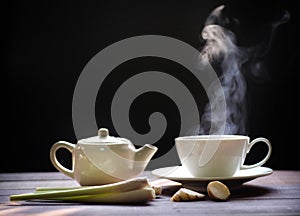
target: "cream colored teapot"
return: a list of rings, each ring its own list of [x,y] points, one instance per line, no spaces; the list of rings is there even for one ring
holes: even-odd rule
[[[50,152],[50,158],[52,163],[56,169],[68,176],[75,179],[80,185],[99,185],[117,182],[135,177],[144,171],[144,170],[157,150],[157,147],[147,144],[138,149],[136,149],[129,139],[124,138],[109,136],[109,131],[105,128],[100,128],[97,136],[79,140],[76,145],[65,141],[59,141],[52,146]],[[58,160],[56,156],[56,151],[61,148],[64,148],[70,151],[72,155],[72,169],[69,169],[63,166]]]

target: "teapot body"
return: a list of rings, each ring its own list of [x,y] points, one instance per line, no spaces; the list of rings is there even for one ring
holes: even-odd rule
[[[93,142],[97,137],[92,137],[84,140],[79,140],[77,144],[73,144],[65,141],[59,141],[52,146],[50,152],[50,158],[52,163],[56,169],[70,177],[75,179],[81,186],[95,185],[99,185],[117,182],[135,177],[143,171],[158,148],[147,144],[141,148],[136,150],[133,144],[129,140],[123,139],[118,139],[117,141],[111,142],[105,138],[106,142]],[[56,151],[61,148],[64,148],[70,151],[72,155],[72,169],[69,169],[63,166],[56,158]]]
[[[120,151],[120,148],[127,146],[120,146],[115,149],[116,146],[100,145],[94,145],[82,144],[78,143],[74,149],[73,160],[74,179],[81,185],[99,185],[118,182],[129,178],[136,177],[132,171],[133,167],[133,154],[128,151]]]
[[[117,182],[123,180],[131,178],[136,176],[136,175],[133,169],[134,165],[134,159],[135,155],[133,151],[128,150],[128,146],[125,144],[99,145],[83,144],[78,143],[75,148],[74,169],[78,175],[75,175],[75,179],[79,182],[89,182],[89,186],[90,185],[95,184],[95,181],[101,181],[102,184]],[[91,177],[97,179],[90,182]]]

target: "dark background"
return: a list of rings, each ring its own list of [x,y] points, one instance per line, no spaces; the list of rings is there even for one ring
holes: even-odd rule
[[[241,27],[237,30],[238,44],[245,46],[253,46],[266,38],[272,20],[276,20],[284,10],[288,10],[291,16],[290,22],[280,26],[274,34],[272,47],[264,58],[265,65],[261,76],[247,76],[248,135],[252,138],[260,136],[266,137],[272,142],[273,148],[272,156],[266,165],[274,169],[299,169],[297,146],[299,142],[297,137],[298,133],[299,106],[297,105],[299,97],[297,74],[299,68],[296,64],[299,47],[299,38],[296,32],[299,27],[298,8],[290,1],[219,1],[213,0],[189,1],[74,1],[13,1],[6,9],[8,28],[8,37],[5,43],[6,66],[2,69],[3,75],[8,74],[8,78],[2,79],[4,97],[2,123],[4,127],[0,171],[5,172],[44,171],[56,171],[49,160],[49,150],[55,141],[64,140],[76,143],[77,140],[72,126],[72,99],[75,86],[80,73],[92,57],[106,47],[122,39],[140,35],[163,35],[179,39],[198,49],[203,45],[200,35],[206,18],[215,7],[224,4],[229,8],[229,14],[241,20]],[[110,87],[116,82],[120,82],[137,73],[149,70],[159,70],[176,74],[186,82],[193,82],[192,77],[185,77],[179,72],[185,69],[169,61],[155,58],[141,58],[120,65],[105,82],[101,89],[106,94],[97,99],[96,108],[97,122],[108,127],[113,135],[117,135],[108,117],[110,96],[114,95]],[[143,106],[147,113],[159,110],[167,115],[169,128],[163,140],[155,144],[160,148],[163,142],[168,142],[167,148],[174,145],[173,140],[177,136],[180,122],[176,116],[178,112],[170,100],[162,95],[149,95],[138,98],[134,103],[136,107],[131,113],[131,120],[134,128],[142,133],[147,131],[146,119],[140,111]],[[259,160],[265,151],[264,147],[257,147],[249,155],[249,162]],[[70,155],[65,152],[60,152],[60,157],[65,158],[63,163],[70,164]],[[126,77],[118,77],[118,71],[128,71]],[[204,108],[205,101],[198,104],[200,109]],[[161,147],[160,154],[168,150]],[[148,101],[155,101],[152,108]]]

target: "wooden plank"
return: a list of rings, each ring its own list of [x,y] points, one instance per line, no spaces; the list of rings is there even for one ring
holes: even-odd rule
[[[28,172],[23,173],[0,173],[0,182],[3,181],[23,181],[42,180],[68,180],[73,179],[67,176],[62,173],[58,172]],[[158,179],[152,175],[150,171],[146,171],[139,175],[140,176],[145,176],[149,178],[150,179]]]
[[[265,186],[257,184],[252,184],[256,182],[251,182],[245,184],[241,190],[233,191],[232,194],[239,197],[254,197],[258,198],[263,196],[264,197],[270,197],[275,196],[284,197],[282,196],[293,198],[300,198],[300,186],[279,186],[273,187],[269,185]],[[80,185],[74,180],[53,180],[27,181],[14,181],[0,182],[0,196],[3,190],[17,190],[25,189],[34,191],[36,187],[75,187]],[[163,184],[165,184],[166,180],[162,180]],[[38,180],[42,177],[37,177]],[[48,175],[43,175],[46,176]]]
[[[29,193],[34,191],[31,189],[13,189],[15,190],[9,189],[1,189],[0,192],[0,197],[6,196],[10,196],[10,195],[14,194]]]
[[[43,180],[39,180],[41,181],[14,181],[0,182],[0,190],[3,189],[34,189],[37,187],[75,187],[80,185],[74,180],[53,180],[49,181]]]
[[[300,209],[299,200],[295,200],[291,199],[275,201],[270,202],[269,200],[233,200],[225,202],[216,202],[208,200],[193,202],[172,202],[168,200],[163,200],[157,199],[144,205],[87,205],[85,204],[81,205],[69,203],[64,204],[49,202],[40,203],[32,202],[24,202],[20,205],[19,203],[14,204],[14,206],[0,206],[1,210],[0,215],[55,215],[57,216],[62,215],[101,215],[180,215],[286,215],[300,215]]]
[[[29,172],[27,173],[0,173],[0,182],[3,181],[19,181],[46,180],[70,180],[71,178],[67,176],[62,173],[58,172]]]
[[[239,190],[232,192],[232,196],[236,199],[300,199],[300,186],[274,186],[266,187],[254,185],[246,185],[240,190]]]
[[[277,199],[300,199],[300,186],[284,186],[282,187],[271,187],[267,188],[259,187],[244,187],[243,189],[236,191],[234,191],[231,195],[230,199],[233,200],[253,200],[253,199],[257,200],[268,199],[272,200]],[[17,194],[25,193],[34,192],[34,189],[4,189],[0,190],[0,203],[2,203],[7,202],[10,195]],[[173,189],[169,187],[167,191],[164,187],[163,192],[163,198],[167,199],[168,200],[179,188],[180,187],[173,188]]]
[[[202,202],[188,203],[174,203],[163,205],[168,206],[168,211],[163,212],[160,212],[160,214],[167,214],[167,212],[171,215],[188,214],[201,215],[296,215],[300,213],[300,209],[299,200],[288,199],[280,200],[255,200],[230,200],[226,202],[216,202],[208,200]],[[164,210],[167,210],[165,207]]]
[[[272,185],[276,186],[281,185],[300,185],[300,171],[296,171],[292,170],[291,171],[285,170],[275,170],[271,175],[254,179],[255,180],[250,181],[251,183],[261,185],[268,185],[268,186]]]
[[[149,172],[145,172],[140,176],[147,176],[151,180],[155,180],[164,184],[167,183],[171,185],[164,187],[163,195],[145,205],[94,205],[69,203],[51,202],[34,202],[30,201],[9,203],[9,196],[15,194],[31,192],[37,187],[63,187],[78,186],[76,181],[58,172],[50,173],[20,173],[0,174],[0,216],[9,215],[74,215],[121,215],[184,215],[188,214],[199,215],[294,215],[300,215],[300,171],[275,171],[272,175],[256,179],[244,184],[244,187],[240,190],[232,192],[230,200],[226,202],[216,202],[211,200],[207,197],[204,201],[190,202],[171,202],[170,198],[181,186],[173,182],[155,178]]]

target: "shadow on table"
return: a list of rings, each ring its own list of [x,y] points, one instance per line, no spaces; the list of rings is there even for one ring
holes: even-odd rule
[[[232,199],[249,198],[257,198],[262,196],[266,196],[268,194],[272,193],[273,189],[266,187],[250,185],[244,185],[238,189],[232,190],[231,193],[231,197]],[[161,195],[170,196],[170,197],[179,190],[182,186],[178,185],[179,186],[175,185],[177,186],[172,186],[164,187]],[[207,196],[207,192],[202,192],[200,193],[205,193]]]
[[[260,186],[252,185],[242,185],[244,186],[239,189],[240,190],[236,190],[232,191],[231,196],[232,199],[238,198],[236,199],[245,198],[254,198],[256,199],[260,197],[264,197],[269,194],[270,194],[274,191],[272,188]]]

